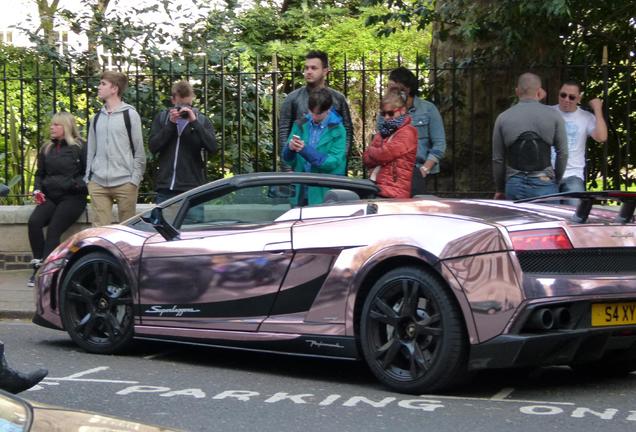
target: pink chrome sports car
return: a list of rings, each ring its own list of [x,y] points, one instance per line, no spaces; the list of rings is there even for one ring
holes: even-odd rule
[[[254,173],[215,181],[165,202],[123,224],[85,230],[64,242],[48,258],[37,274],[37,324],[67,331],[77,345],[92,353],[115,353],[138,338],[348,359],[363,359],[381,382],[399,392],[422,393],[448,388],[472,370],[557,364],[615,372],[636,370],[636,225],[634,221],[635,193],[589,192],[560,195],[580,199],[578,207],[560,205],[560,201],[521,202],[423,197],[407,200],[376,199],[377,188],[372,182],[337,176],[290,173]],[[309,188],[326,188],[325,204],[310,206],[302,204]],[[612,199],[621,206],[592,206],[595,201]]]

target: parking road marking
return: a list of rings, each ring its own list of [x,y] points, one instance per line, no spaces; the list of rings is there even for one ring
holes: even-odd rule
[[[470,400],[474,401],[497,402],[526,403],[536,404],[559,405],[564,405],[573,406],[576,404],[572,402],[564,402],[542,401],[531,400],[513,399],[496,399],[484,397],[473,397],[455,396],[433,395],[419,395],[420,397],[425,398],[432,398],[454,400]]]
[[[162,357],[168,356],[176,352],[174,351],[164,351],[166,352],[162,352],[145,356],[142,358],[146,360],[151,360],[156,359]]]
[[[82,382],[96,382],[103,383],[126,384],[138,384],[138,381],[114,380],[103,379],[81,378],[82,377],[91,374],[103,371],[110,369],[109,367],[102,366],[73,374],[66,377],[46,377],[44,381],[49,381]]]
[[[514,388],[504,388],[490,398],[492,400],[501,400],[505,399],[511,394],[514,392]]]

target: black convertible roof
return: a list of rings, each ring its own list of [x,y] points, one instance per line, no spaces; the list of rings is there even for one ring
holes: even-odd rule
[[[230,177],[217,180],[198,187],[183,194],[189,196],[197,195],[214,189],[239,188],[260,184],[269,185],[286,185],[300,182],[335,189],[342,189],[353,190],[362,198],[366,198],[375,197],[379,191],[377,185],[373,182],[367,179],[357,179],[343,176],[326,174],[288,172],[254,172],[256,173],[240,174]],[[161,207],[164,207],[178,198],[174,197],[162,203]]]

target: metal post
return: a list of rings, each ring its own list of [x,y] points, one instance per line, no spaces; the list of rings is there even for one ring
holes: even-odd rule
[[[255,134],[255,154],[254,171],[259,172],[259,150],[260,144],[259,140],[260,136],[260,129],[259,125],[260,121],[259,98],[259,58],[257,54],[255,60],[256,61],[255,68],[255,128],[254,126]]]
[[[211,121],[211,117],[208,112],[208,72],[207,68],[208,66],[208,58],[206,53],[203,58],[203,69],[202,73],[203,87],[203,112]],[[207,168],[209,160],[209,153],[206,151],[204,151],[204,164],[205,168],[204,170],[204,174],[206,181],[209,181],[208,171]]]
[[[453,51],[451,63],[452,72],[451,77],[451,119],[452,125],[451,130],[452,134],[451,143],[452,165],[452,190],[456,191],[456,181],[457,165],[456,140],[456,125],[457,115],[456,111],[457,85],[457,68],[455,51],[454,53]],[[437,67],[433,70],[437,71]]]
[[[470,120],[469,142],[471,146],[470,153],[471,151],[470,164],[470,186],[471,192],[475,191],[475,180],[477,177],[477,167],[476,160],[477,156],[475,140],[475,100],[474,93],[475,95],[474,82],[474,70],[472,66],[468,66],[469,70],[469,76]]]
[[[23,174],[25,171],[25,156],[24,147],[25,143],[24,138],[24,134],[26,130],[26,126],[24,120],[24,73],[23,62],[20,62],[19,72],[20,86],[20,102],[19,106],[20,120],[20,162],[19,164],[20,174]],[[21,186],[20,191],[23,196],[25,193],[25,184],[24,177]]]
[[[9,165],[9,144],[8,107],[8,87],[7,70],[7,66],[6,61],[3,65],[3,87],[4,121],[4,138],[5,142],[4,163],[4,177],[7,182],[10,180],[9,177],[8,167]]]
[[[280,146],[283,144],[279,142],[278,123],[278,72],[278,58],[277,54],[273,54],[272,87],[272,109],[273,113],[272,118],[273,144],[272,163],[272,168],[274,172],[277,171],[277,165]]]
[[[36,144],[39,150],[41,141],[41,117],[40,113],[41,109],[41,82],[39,74],[40,69],[39,66],[39,62],[36,62],[36,69],[35,67],[36,74],[36,78],[35,76],[36,82]]]
[[[608,101],[607,97],[608,93],[608,57],[607,46],[604,46],[603,51],[602,63],[604,87],[603,91],[604,109],[604,114],[607,119],[607,105]],[[603,159],[602,164],[603,186],[603,191],[608,189],[607,185],[608,185],[607,179],[608,171],[608,161],[609,151],[608,144],[609,138],[603,145]]]
[[[237,126],[238,156],[238,166],[237,164],[238,173],[242,173],[242,124],[241,120],[242,100],[242,92],[241,94],[242,85],[241,62],[239,56],[238,60],[237,81],[237,106],[236,110],[237,116]]]
[[[632,131],[630,117],[629,113],[633,112],[631,105],[631,97],[628,97],[626,104],[625,128],[626,132],[625,149],[626,160],[625,185],[625,190],[628,190],[630,183],[630,176],[631,172],[634,168],[634,165],[631,152],[631,147]],[[632,86],[632,74],[630,73],[632,70],[631,59],[628,63],[624,76],[627,81],[626,95],[633,95]],[[633,183],[636,179],[631,179]]]
[[[366,93],[367,95],[366,86],[367,79],[366,72],[366,60],[364,54],[362,57],[362,92],[362,104],[361,108],[363,113],[365,113],[366,115],[366,111],[367,106],[366,101]],[[362,149],[363,151],[367,148],[366,139],[367,134],[366,127],[366,121],[362,121]],[[366,177],[366,169],[362,163],[362,171],[363,177]],[[365,115],[363,114],[363,119]]]
[[[70,61],[69,64],[68,68],[69,74],[68,82],[69,96],[69,109],[70,113],[74,113],[74,107],[73,86],[73,79],[72,64]]]
[[[221,56],[221,159],[222,175],[225,176],[225,146],[226,142],[225,125],[226,100],[225,95],[225,71],[224,58],[225,57]]]
[[[55,113],[57,112],[57,70],[56,65],[57,64],[53,63],[52,76],[52,87],[53,95],[52,108],[52,112]]]

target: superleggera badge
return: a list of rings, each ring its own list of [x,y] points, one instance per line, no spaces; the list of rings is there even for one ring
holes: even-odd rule
[[[186,313],[197,313],[201,311],[193,308],[179,308],[175,305],[170,308],[164,308],[161,306],[155,305],[146,310],[145,313],[150,314],[157,314],[162,317],[165,314],[175,314],[175,316],[179,317]]]

